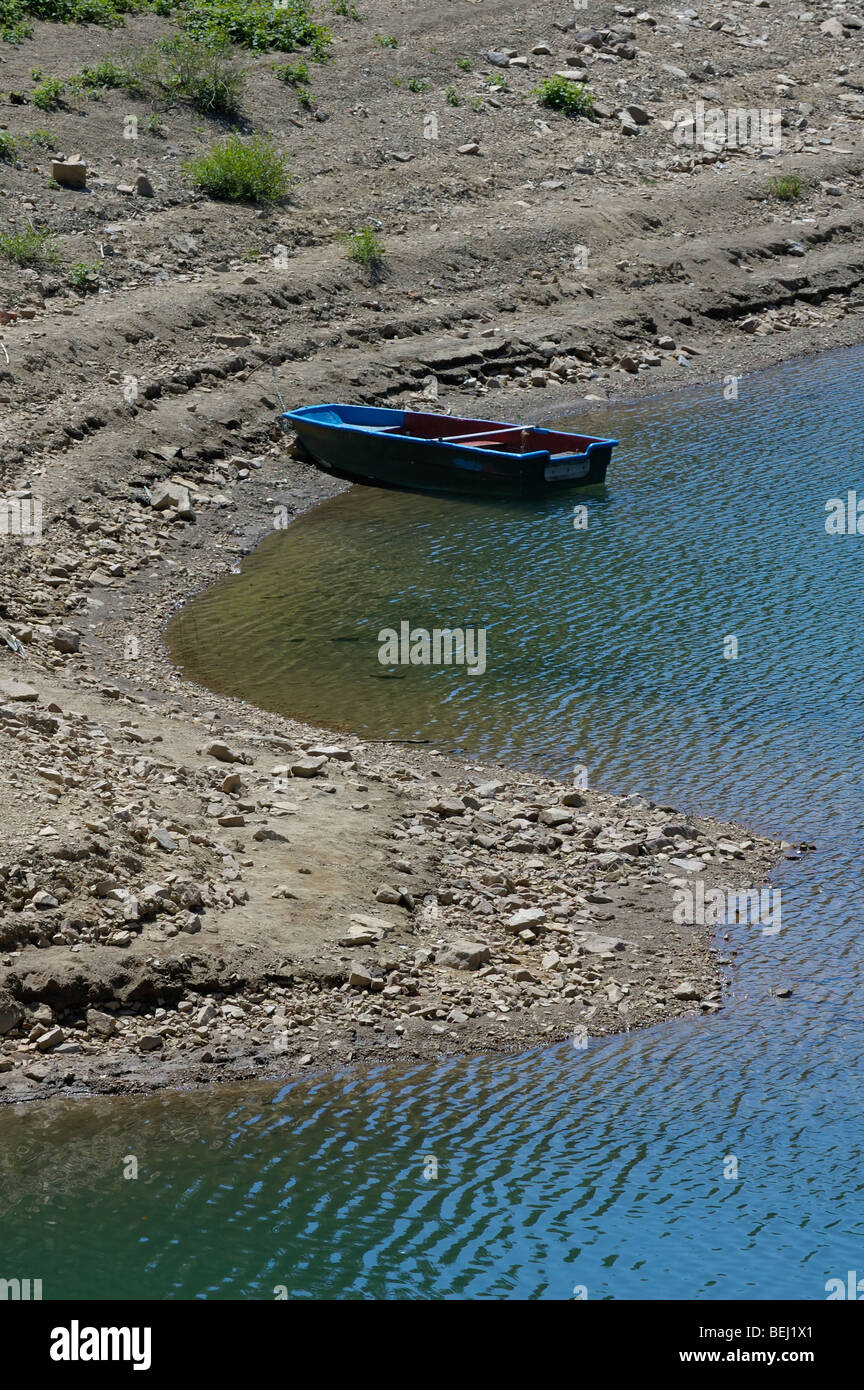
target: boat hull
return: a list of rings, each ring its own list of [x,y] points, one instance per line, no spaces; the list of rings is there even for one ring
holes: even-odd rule
[[[312,410],[289,412],[286,417],[302,445],[319,466],[336,476],[386,487],[444,493],[504,496],[526,496],[603,483],[616,440],[591,441],[582,453],[553,454],[545,449],[517,454],[489,448],[477,448],[442,439],[415,437],[409,434],[381,432],[372,426],[353,427],[315,419]],[[519,434],[519,427],[492,426],[492,422],[448,420],[442,429],[478,425]],[[380,410],[380,417],[401,417],[403,412]]]

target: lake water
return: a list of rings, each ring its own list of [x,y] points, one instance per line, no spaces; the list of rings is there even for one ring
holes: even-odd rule
[[[803,861],[780,865],[784,930],[772,937],[744,924],[729,929],[740,954],[725,1011],[595,1043],[582,1053],[565,1044],[524,1054],[145,1099],[103,1099],[0,1112],[0,1201],[4,1272],[43,1278],[45,1296],[271,1298],[280,1287],[301,1298],[567,1298],[584,1286],[590,1298],[825,1299],[825,1281],[864,1267],[862,1124],[864,1025],[862,926],[864,536],[826,534],[826,502],[863,485],[864,352],[854,349],[744,380],[734,403],[715,388],[580,419],[579,428],[620,437],[606,487],[543,501],[483,504],[355,488],[269,538],[235,576],[187,606],[169,634],[176,657],[194,679],[261,704],[371,737],[412,738],[565,776],[584,766],[592,784],[744,821],[756,830],[818,845]],[[381,666],[376,634],[405,620],[427,628],[461,625],[487,629],[488,671]],[[122,1178],[127,1154],[139,1158],[138,1181]],[[574,506],[585,504],[588,529],[574,529]]]

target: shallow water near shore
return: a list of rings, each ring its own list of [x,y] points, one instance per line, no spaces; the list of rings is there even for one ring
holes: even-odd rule
[[[735,403],[719,387],[579,418],[578,428],[620,437],[606,488],[541,501],[485,504],[353,488],[267,540],[241,571],[186,606],[169,637],[185,673],[215,689],[370,738],[411,738],[565,777],[585,766],[591,784],[746,822],[756,830],[818,845],[804,860],[779,867],[784,929],[771,937],[746,924],[727,928],[739,955],[725,1011],[593,1043],[582,1053],[566,1044],[530,1053],[143,1099],[103,1099],[0,1111],[0,1215],[5,1274],[43,1279],[44,1297],[149,1298],[395,1297],[570,1298],[578,1287],[592,1298],[824,1299],[826,1281],[862,1267],[861,1097],[864,1093],[861,909],[864,537],[825,534],[825,502],[863,484],[864,350],[854,349],[743,380]],[[486,627],[487,672],[380,665],[377,634],[408,619],[414,627]],[[139,1158],[138,1181],[123,1180],[125,1156]],[[589,527],[575,530],[573,507],[585,503]]]

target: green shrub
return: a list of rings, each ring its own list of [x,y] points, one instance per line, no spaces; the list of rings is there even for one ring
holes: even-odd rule
[[[456,89],[452,86],[447,86],[444,90],[444,95],[446,100],[449,105],[456,107],[460,106],[460,99]]]
[[[148,132],[155,136],[164,138],[165,134],[164,124],[161,117],[158,114],[154,113],[148,117],[147,126]]]
[[[356,21],[361,22],[363,17],[357,10],[352,0],[329,0],[330,8],[338,15],[349,18]]]
[[[66,23],[93,23],[106,26],[122,24],[122,15],[134,7],[134,0],[22,0],[23,6],[28,15],[42,20]]]
[[[593,119],[595,99],[584,83],[556,75],[543,81],[539,87],[533,90],[532,95],[537,95],[542,106],[561,111],[568,116],[585,116]]]
[[[376,277],[383,268],[385,257],[385,246],[373,228],[368,224],[348,234],[345,240],[349,257]]]
[[[110,59],[104,59],[94,66],[83,66],[69,84],[84,90],[100,90],[119,89],[135,92],[139,90],[138,80],[128,68],[119,65]]]
[[[29,223],[24,229],[0,234],[0,258],[25,266],[35,267],[44,264],[56,262],[58,258],[51,234],[47,230],[37,229]]]
[[[135,80],[141,89],[156,94],[166,101],[184,101],[204,115],[233,119],[240,115],[242,92],[247,73],[238,67],[228,40],[203,41],[184,33],[163,39],[137,59],[134,70]]]
[[[12,135],[4,131],[0,131],[0,162],[5,162],[14,163],[16,158],[16,143]]]
[[[32,26],[28,23],[23,5],[20,0],[0,0],[0,39],[8,43],[14,44],[21,43],[32,34]]]
[[[238,135],[233,135],[188,164],[187,170],[195,187],[217,200],[258,202],[279,201],[286,196],[292,180],[287,168],[286,157],[278,152],[269,142],[259,137],[246,141]]]
[[[296,87],[310,82],[310,72],[307,62],[302,58],[293,64],[288,63],[279,65],[272,65],[272,70],[280,80],[288,85]]]
[[[468,72],[473,71],[473,63],[471,59],[467,57],[460,57],[457,61],[457,66],[461,71]]]
[[[413,92],[418,93],[426,91],[428,89],[429,83],[423,79],[417,78],[411,78],[407,84],[408,89]]]
[[[28,142],[46,149],[53,149],[55,142],[50,132],[44,128],[36,128],[27,134],[26,138]]]
[[[774,176],[769,183],[769,191],[772,196],[782,201],[790,202],[800,198],[804,185],[803,180],[798,174]]]
[[[383,35],[375,34],[373,37],[375,42],[380,46],[390,49],[395,49],[398,45],[398,39],[393,35]]]
[[[505,75],[500,73],[490,75],[488,79],[487,78],[488,85],[493,86],[501,90],[506,90],[508,85],[507,79]]]
[[[271,0],[189,0],[181,15],[181,22],[187,32],[198,39],[227,41],[259,51],[275,49],[289,53],[300,47],[308,47],[317,61],[325,61],[331,38],[329,29],[314,19],[310,9],[310,0],[289,0],[285,6],[275,6]]]
[[[42,110],[48,111],[57,109],[62,103],[62,99],[66,84],[59,79],[49,77],[36,86],[31,93],[31,103]]]

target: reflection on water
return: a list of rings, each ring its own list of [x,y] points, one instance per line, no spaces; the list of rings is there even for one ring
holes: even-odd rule
[[[762,830],[819,845],[803,863],[782,865],[783,931],[775,938],[732,927],[733,944],[745,947],[729,1006],[721,1015],[600,1042],[581,1053],[565,1046],[505,1057],[312,1079],[278,1091],[264,1086],[142,1100],[107,1099],[0,1115],[0,1184],[4,1261],[44,1280],[45,1296],[272,1298],[278,1285],[301,1297],[560,1297],[585,1284],[590,1298],[824,1298],[826,1281],[861,1265],[861,1096],[864,1091],[861,920],[862,538],[825,536],[825,501],[860,485],[861,350],[745,380],[737,404],[714,392],[615,412],[619,448],[605,489],[542,502],[481,504],[356,488],[269,539],[237,575],[188,606],[170,634],[176,656],[196,679],[269,706],[374,736],[416,737],[562,774],[582,762],[595,783],[745,820]],[[377,632],[407,618],[414,625],[487,627],[488,673],[401,667],[395,680],[377,663]],[[588,532],[573,530],[572,506],[587,502]],[[124,1154],[140,1157],[138,1182],[122,1179]],[[727,636],[738,636],[738,660],[722,658]],[[604,432],[612,422],[580,418],[580,428]],[[428,1156],[438,1160],[438,1179],[423,1177]],[[771,996],[780,983],[793,987],[791,1000]]]

